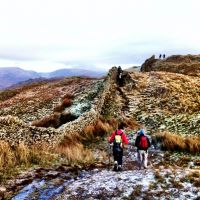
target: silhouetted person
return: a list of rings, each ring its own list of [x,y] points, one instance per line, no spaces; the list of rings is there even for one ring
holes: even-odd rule
[[[122,72],[123,72],[120,66],[118,67],[118,71],[117,80],[120,87],[122,84]]]
[[[159,58],[160,60],[162,56],[162,55],[160,53]]]
[[[163,54],[163,59],[165,59],[165,54]]]

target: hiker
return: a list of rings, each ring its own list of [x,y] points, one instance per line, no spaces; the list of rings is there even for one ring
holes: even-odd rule
[[[160,60],[162,56],[162,55],[160,53],[159,58]]]
[[[117,70],[118,72],[117,77],[117,81],[120,87],[122,84],[122,77],[123,69],[122,71],[121,66],[119,66]]]
[[[142,165],[145,169],[147,168],[148,156],[148,149],[151,145],[151,144],[148,138],[145,134],[145,130],[143,129],[141,129],[138,133],[137,137],[136,138],[135,145],[137,148],[137,156],[139,165],[139,169],[143,168],[142,167]]]
[[[165,59],[165,54],[163,54],[163,59]]]
[[[116,131],[112,133],[111,137],[109,139],[109,143],[112,144],[113,148],[114,165],[113,171],[122,171],[122,162],[123,152],[124,144],[128,144],[128,140],[123,130],[125,124],[121,123]]]

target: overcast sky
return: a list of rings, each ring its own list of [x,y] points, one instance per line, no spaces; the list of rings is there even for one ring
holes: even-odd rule
[[[40,71],[52,71],[59,68],[72,67],[108,69],[114,65],[122,65],[122,67],[140,65],[147,58],[154,54],[157,56],[161,53],[168,55],[175,54],[200,54],[200,11],[200,0],[70,0],[0,0],[0,67],[12,67],[16,66],[24,69]]]

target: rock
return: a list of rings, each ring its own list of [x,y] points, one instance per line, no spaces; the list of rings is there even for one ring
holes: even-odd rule
[[[0,186],[0,194],[4,194],[2,193],[6,192],[6,188],[4,186]]]
[[[158,61],[158,59],[155,59],[155,55],[152,56],[143,63],[141,67],[141,71],[144,72],[148,72],[152,70],[152,67],[154,63]]]

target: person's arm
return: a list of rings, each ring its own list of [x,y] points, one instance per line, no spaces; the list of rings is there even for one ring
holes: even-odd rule
[[[135,146],[138,147],[139,143],[139,136],[136,137]]]
[[[109,139],[109,143],[112,143],[114,140],[115,136],[115,132],[114,131]]]
[[[148,146],[149,148],[151,145],[149,138],[147,136]]]
[[[122,142],[127,145],[128,145],[128,140],[125,134],[123,132],[122,137]]]

